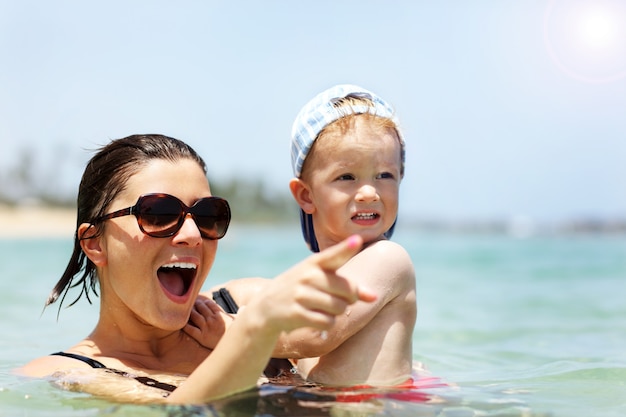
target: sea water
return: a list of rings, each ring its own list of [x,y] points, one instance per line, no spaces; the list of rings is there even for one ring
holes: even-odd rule
[[[427,387],[407,398],[381,391],[358,401],[338,401],[335,393],[312,388],[271,386],[202,407],[169,407],[113,403],[84,394],[65,391],[43,380],[24,379],[13,374],[12,370],[33,358],[68,348],[89,333],[97,319],[98,299],[92,306],[84,300],[69,308],[42,307],[46,297],[63,270],[72,248],[71,238],[45,239],[0,239],[0,416],[185,416],[190,415],[265,416],[626,416],[626,235],[537,235],[521,239],[503,234],[468,234],[428,233],[398,227],[394,239],[409,251],[416,268],[419,313],[414,335],[414,358],[448,386]],[[274,276],[308,254],[296,227],[233,225],[227,237],[219,242],[218,257],[205,287],[240,276]]]

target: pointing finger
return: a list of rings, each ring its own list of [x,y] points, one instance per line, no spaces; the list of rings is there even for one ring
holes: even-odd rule
[[[362,238],[358,235],[353,235],[343,241],[319,253],[318,258],[319,265],[328,272],[333,272],[338,269],[361,250],[363,242]],[[345,294],[353,294],[348,298],[349,302],[353,302],[357,300],[368,302],[374,302],[378,297],[376,293],[366,287],[360,286],[347,280],[346,283],[351,289]]]
[[[345,264],[350,259],[362,249],[363,239],[358,235],[353,235],[343,241],[317,254],[317,261],[320,267],[328,271],[332,271],[336,270]]]

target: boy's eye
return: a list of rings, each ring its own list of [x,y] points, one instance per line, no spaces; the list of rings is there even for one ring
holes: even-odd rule
[[[354,178],[355,177],[351,174],[344,174],[337,177],[337,180],[344,181],[353,180]]]
[[[393,179],[394,177],[394,175],[392,173],[388,172],[382,172],[384,173],[380,173],[377,177],[379,179]]]

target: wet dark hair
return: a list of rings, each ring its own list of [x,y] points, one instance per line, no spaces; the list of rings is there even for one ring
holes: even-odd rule
[[[97,296],[98,279],[95,266],[82,250],[80,243],[82,239],[95,237],[102,232],[102,223],[94,224],[92,222],[106,213],[111,203],[125,188],[129,178],[136,174],[150,161],[160,159],[174,162],[183,159],[190,159],[196,161],[206,175],[207,167],[201,157],[187,144],[177,139],[157,134],[146,134],[142,135],[134,135],[112,141],[98,150],[88,163],[83,174],[79,187],[77,201],[77,218],[73,252],[64,273],[51,292],[45,304],[46,307],[55,302],[61,297],[59,311],[70,288],[81,287],[80,292],[76,298],[69,306],[74,305],[84,294],[91,305],[90,292]],[[90,232],[89,237],[78,236],[78,227],[84,223],[91,223],[90,229],[95,227],[95,233]]]

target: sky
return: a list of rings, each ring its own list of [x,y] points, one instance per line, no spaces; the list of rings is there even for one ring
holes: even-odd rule
[[[0,1],[0,168],[9,169],[28,151],[42,178],[59,192],[74,193],[91,150],[113,139],[137,133],[162,133],[186,141],[200,153],[209,167],[209,180],[224,181],[240,176],[267,184],[267,193],[286,192],[291,173],[289,150],[291,125],[299,109],[316,94],[335,84],[353,83],[373,91],[394,105],[407,145],[406,175],[401,186],[400,218],[451,220],[529,219],[541,222],[626,218],[626,3],[622,0],[532,0],[505,2],[499,0],[385,1],[157,1]]]

